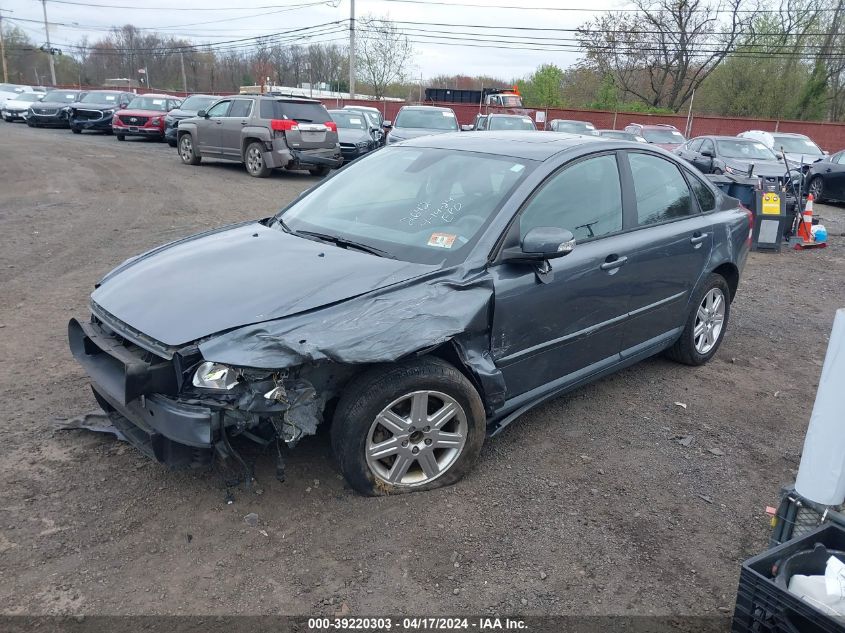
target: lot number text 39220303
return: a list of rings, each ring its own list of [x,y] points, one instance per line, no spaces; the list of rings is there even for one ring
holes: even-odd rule
[[[341,630],[368,631],[372,632],[393,630],[406,631],[438,631],[461,630],[494,631],[499,630],[528,631],[526,621],[516,618],[480,617],[473,618],[461,617],[403,617],[399,618],[383,617],[363,617],[321,618],[308,618],[307,631]]]

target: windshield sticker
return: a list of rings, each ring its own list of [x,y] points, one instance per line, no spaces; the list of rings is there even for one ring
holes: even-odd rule
[[[430,237],[427,243],[429,246],[441,248],[451,248],[457,238],[458,235],[446,233],[434,232]]]
[[[358,125],[362,124],[362,119],[358,118],[350,118],[350,123],[354,125]]]
[[[152,101],[153,105],[161,105],[165,102],[163,100],[157,99],[153,99]]]
[[[441,116],[454,118],[455,117],[454,113],[446,111],[444,111]]]
[[[524,164],[514,164],[509,170],[517,173],[521,172],[524,168]]]
[[[112,95],[108,95],[105,97],[105,101],[115,101],[116,99],[116,97]]]

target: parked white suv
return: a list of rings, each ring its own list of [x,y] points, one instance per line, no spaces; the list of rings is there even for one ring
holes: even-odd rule
[[[768,132],[757,130],[752,130],[737,134],[739,138],[751,139],[761,142],[778,155],[784,154],[790,166],[796,167],[802,164],[812,163],[824,157],[827,153],[822,150],[806,135],[795,133]]]

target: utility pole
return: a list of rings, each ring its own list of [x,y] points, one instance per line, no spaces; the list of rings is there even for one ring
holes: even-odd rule
[[[183,51],[180,50],[180,60],[181,70],[183,85],[183,91],[187,94],[188,90],[187,86],[187,82],[184,63],[184,56]]]
[[[2,62],[3,78],[4,83],[8,83],[8,74],[7,63],[5,53],[5,48],[3,34],[3,11],[4,10],[0,9],[0,58],[2,58]]]
[[[54,67],[53,51],[50,40],[49,29],[47,17],[46,0],[42,0],[43,15],[44,19],[44,24],[46,39],[47,51],[49,55],[49,64],[51,75],[52,85],[55,86],[57,82],[56,83],[55,65]]]
[[[355,33],[355,0],[350,0],[351,4],[350,25],[349,61],[349,86],[350,98],[355,99]]]

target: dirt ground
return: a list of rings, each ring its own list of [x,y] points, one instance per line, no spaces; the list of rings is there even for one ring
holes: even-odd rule
[[[114,265],[157,244],[226,223],[267,216],[316,181],[307,174],[279,173],[266,180],[250,179],[240,165],[225,163],[188,167],[164,144],[1,124],[0,133],[0,459],[0,612],[7,614],[516,614],[724,614],[732,610],[740,562],[766,547],[769,523],[763,509],[775,503],[780,485],[793,480],[835,308],[845,306],[845,213],[841,208],[817,205],[831,236],[829,249],[812,252],[753,253],[742,279],[725,342],[711,364],[693,369],[656,358],[533,410],[485,445],[478,467],[460,484],[437,492],[373,499],[354,495],[334,469],[326,434],[304,440],[291,456],[286,484],[274,480],[272,458],[258,460],[258,489],[237,492],[229,505],[219,476],[203,472],[175,473],[148,461],[114,437],[82,431],[55,431],[55,422],[96,408],[86,378],[67,350],[66,325],[70,316],[85,316],[91,286]],[[243,522],[247,513],[259,514],[257,527]],[[677,440],[692,435],[689,447]]]

